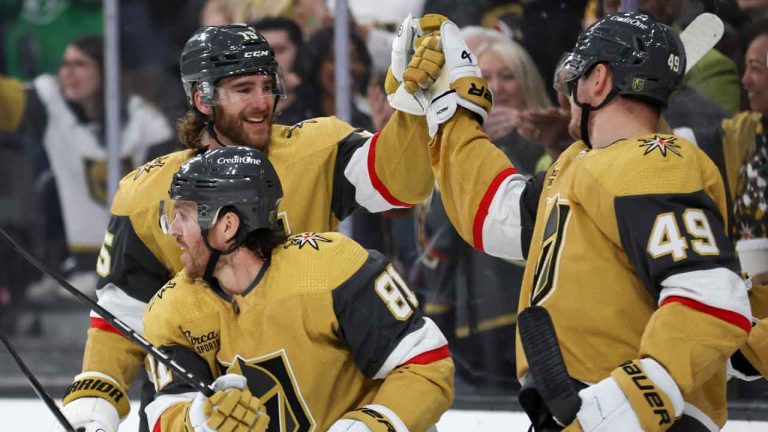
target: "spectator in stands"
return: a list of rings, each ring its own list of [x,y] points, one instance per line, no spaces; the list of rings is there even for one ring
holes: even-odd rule
[[[768,22],[758,22],[748,47],[745,62],[745,71],[742,81],[749,99],[750,109],[722,122],[722,154],[722,165],[725,169],[725,179],[733,200],[733,213],[732,234],[735,239],[742,241],[764,240],[768,250],[768,218],[765,213],[768,209],[768,174],[764,167],[768,165],[768,67],[765,62],[768,51]],[[768,284],[768,273],[752,274],[753,280],[763,284]]]
[[[265,37],[270,45],[274,50],[278,63],[281,67],[286,97],[278,102],[278,123],[290,125],[312,117],[312,112],[305,102],[297,97],[297,93],[303,93],[309,90],[299,90],[303,86],[307,87],[306,78],[306,49],[301,30],[295,22],[285,17],[268,17],[250,24]]]
[[[104,238],[103,229],[109,217],[106,186],[107,169],[103,107],[103,41],[101,36],[86,35],[67,45],[57,76],[42,74],[27,84],[8,78],[0,78],[0,104],[6,112],[0,120],[0,132],[28,131],[32,143],[44,150],[39,152],[46,159],[52,173],[61,206],[61,212],[69,255],[61,270],[79,279],[75,285],[93,293],[96,277],[92,269]],[[173,131],[161,112],[137,95],[125,98],[122,121],[121,164],[124,173],[146,161],[146,156],[153,145],[165,145],[173,136]]]

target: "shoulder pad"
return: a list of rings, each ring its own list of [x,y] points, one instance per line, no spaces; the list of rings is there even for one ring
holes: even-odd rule
[[[369,254],[367,250],[353,240],[339,233],[333,232],[320,233],[306,232],[292,236],[281,246],[276,249],[273,253],[270,272],[281,280],[291,278],[291,283],[285,285],[295,287],[298,292],[307,292],[330,291],[345,281],[359,269],[365,262]]]
[[[195,153],[191,150],[183,150],[162,156],[150,161],[128,173],[120,182],[118,190],[112,202],[112,213],[116,215],[127,215],[148,204],[153,205],[168,197],[168,192],[173,175],[178,171],[182,163],[191,158]]]
[[[699,190],[709,182],[708,177],[717,173],[716,167],[699,148],[685,139],[674,135],[655,133],[618,142],[606,148],[591,152],[588,156],[587,168],[594,180],[599,183],[601,188],[609,191],[614,195],[674,193]]]
[[[347,136],[355,130],[355,128],[334,116],[329,117],[319,117],[302,121],[290,126],[277,125],[273,126],[272,137],[273,143],[287,141],[301,141],[303,145],[317,145],[330,144],[335,145],[338,141]]]

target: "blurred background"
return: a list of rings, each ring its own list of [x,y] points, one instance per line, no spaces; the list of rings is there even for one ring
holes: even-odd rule
[[[673,130],[698,144],[717,162],[728,143],[721,123],[744,112],[768,114],[744,60],[751,46],[767,37],[768,0],[405,0],[336,2],[323,0],[0,0],[0,226],[33,254],[89,296],[94,296],[97,260],[109,214],[107,203],[119,177],[157,156],[182,148],[176,137],[175,124],[188,107],[179,76],[179,55],[186,40],[199,26],[247,22],[265,35],[275,50],[289,96],[280,102],[278,123],[291,124],[316,116],[338,115],[358,127],[376,132],[392,113],[382,89],[395,29],[407,14],[442,13],[456,22],[462,30],[495,94],[495,107],[485,127],[488,134],[522,173],[529,175],[546,168],[572,140],[567,136],[568,110],[552,89],[552,75],[560,55],[572,47],[579,32],[604,13],[641,8],[680,31],[700,12],[714,12],[725,22],[725,37],[687,74],[683,90],[675,95],[663,117]],[[447,334],[457,367],[456,410],[517,410],[514,341],[517,301],[524,265],[482,255],[463,242],[450,225],[437,192],[418,208],[374,215],[361,212],[351,216],[340,228],[366,246],[388,254],[419,297],[424,310]],[[0,244],[0,326],[50,394],[59,399],[80,368],[88,321],[88,308],[23,260],[4,240]],[[730,382],[731,418],[768,420],[768,384],[762,379],[751,383]],[[6,397],[34,397],[31,387],[6,352],[0,349],[0,407]],[[333,42],[336,33],[348,34],[348,52],[336,59]],[[753,194],[765,204],[765,181]],[[117,130],[109,118],[120,120]],[[109,64],[114,59],[119,74]]]

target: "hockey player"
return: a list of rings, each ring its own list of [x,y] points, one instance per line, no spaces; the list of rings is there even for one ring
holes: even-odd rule
[[[555,419],[538,397],[541,392],[531,380],[526,355],[517,343],[518,377],[524,385],[519,397],[537,430],[602,431],[716,431],[726,423],[726,359],[747,339],[751,318],[746,286],[726,231],[727,205],[723,183],[714,164],[697,148],[680,137],[655,132],[661,110],[682,79],[686,61],[681,41],[669,28],[638,12],[605,16],[580,36],[573,51],[563,57],[556,72],[556,88],[571,98],[571,134],[578,138],[545,173],[527,182],[487,139],[479,123],[492,106],[474,57],[459,38],[452,23],[443,23],[440,34],[451,89],[440,96],[439,87],[427,89],[434,96],[427,115],[430,131],[437,132],[429,148],[447,212],[460,234],[477,248],[504,258],[528,258],[518,310],[537,304],[550,312],[567,369],[579,389],[581,404],[575,419]]]
[[[420,315],[415,296],[382,253],[365,249],[342,234],[306,232],[286,239],[277,215],[282,193],[280,181],[269,160],[258,150],[241,147],[228,147],[207,152],[184,163],[172,181],[163,224],[181,249],[184,268],[155,295],[148,306],[144,324],[146,338],[199,378],[213,382],[220,393],[209,400],[149,357],[148,368],[159,394],[147,408],[149,424],[162,431],[220,431],[239,423],[244,431],[264,431],[268,420],[269,431],[426,431],[449,408],[453,397],[453,365],[445,338],[433,321]],[[244,408],[234,409],[223,401],[238,398]]]
[[[181,55],[181,77],[191,108],[179,127],[180,138],[190,149],[160,157],[129,173],[121,182],[111,208],[112,214],[97,264],[99,303],[141,333],[145,304],[182,266],[181,251],[171,237],[163,235],[157,223],[158,203],[166,198],[171,178],[183,162],[208,148],[215,148],[236,142],[265,151],[280,177],[287,197],[281,201],[278,215],[287,233],[307,231],[325,232],[334,229],[339,221],[361,206],[372,212],[412,206],[429,196],[433,182],[426,145],[429,139],[424,118],[397,112],[378,134],[355,129],[334,117],[313,119],[291,126],[273,125],[276,104],[282,94],[280,73],[272,50],[263,37],[244,24],[201,28],[190,38]],[[144,358],[143,352],[98,315],[92,314],[82,369],[65,396],[63,412],[75,426],[86,425],[88,432],[100,427],[109,432],[116,432],[120,419],[127,414],[129,407],[125,394]],[[101,392],[86,383],[110,382],[112,391]],[[418,33],[410,28],[403,34],[412,37]],[[145,418],[139,430],[148,431]],[[406,65],[401,63],[400,76]]]

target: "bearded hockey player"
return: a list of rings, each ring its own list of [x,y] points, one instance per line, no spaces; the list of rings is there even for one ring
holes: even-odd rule
[[[751,318],[746,286],[726,231],[727,205],[723,183],[714,164],[697,148],[678,136],[655,133],[661,109],[682,80],[686,60],[682,44],[672,30],[641,13],[623,13],[604,17],[580,36],[573,51],[563,56],[556,73],[556,88],[570,97],[572,113],[571,133],[578,138],[545,173],[527,182],[491,143],[479,124],[491,107],[491,98],[475,60],[451,23],[443,23],[440,34],[451,89],[442,94],[434,85],[424,93],[434,95],[426,117],[431,131],[437,132],[430,146],[433,164],[448,215],[461,235],[478,249],[506,258],[528,260],[518,310],[534,305],[544,307],[552,317],[567,370],[579,390],[580,406],[574,420],[553,418],[539,397],[543,390],[530,380],[528,361],[519,342],[517,346],[518,377],[524,385],[519,398],[538,430],[601,431],[715,431],[726,423],[726,359],[747,339]]]
[[[183,162],[208,148],[215,148],[235,142],[263,150],[280,176],[287,197],[280,202],[278,215],[287,233],[307,231],[323,232],[335,229],[339,221],[359,207],[375,212],[414,205],[429,196],[433,182],[426,145],[429,139],[424,118],[397,112],[380,132],[375,134],[356,129],[334,117],[313,119],[291,126],[274,125],[276,104],[283,94],[282,81],[273,51],[264,38],[252,28],[242,25],[200,28],[188,41],[181,55],[181,77],[191,108],[179,128],[180,139],[191,149],[162,156],[128,174],[121,182],[111,208],[111,216],[97,265],[99,303],[137,331],[143,332],[142,321],[146,303],[182,266],[181,251],[171,237],[163,235],[157,223],[158,203],[166,199],[172,176]],[[64,413],[74,425],[116,432],[120,420],[128,413],[129,407],[125,394],[144,358],[144,353],[98,315],[91,313],[91,325],[84,354],[82,373],[76,377],[64,399]],[[106,393],[84,383],[109,382],[116,390]],[[139,430],[149,431],[145,418]],[[151,386],[145,386],[144,393],[153,394]],[[409,36],[418,32],[409,28]]]
[[[414,295],[384,256],[336,233],[301,233],[287,239],[277,216],[282,193],[280,181],[269,160],[260,151],[243,147],[229,147],[208,152],[185,162],[173,179],[163,224],[182,250],[183,269],[152,298],[145,317],[145,337],[198,377],[213,382],[221,394],[209,400],[150,358],[148,370],[159,394],[147,408],[148,419],[154,431],[229,431],[234,423],[249,431],[426,431],[452,403],[454,369],[445,338],[434,323],[420,314]],[[244,408],[231,410],[225,401],[239,399]]]

